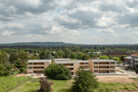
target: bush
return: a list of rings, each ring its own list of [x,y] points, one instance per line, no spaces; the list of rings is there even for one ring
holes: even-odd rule
[[[52,90],[51,86],[53,83],[48,81],[48,79],[46,78],[41,78],[40,82],[39,80],[40,84],[40,90],[36,91],[39,92],[51,92]]]
[[[109,59],[109,57],[105,55],[103,55],[98,58],[102,59]]]
[[[71,79],[71,74],[70,70],[65,67],[66,66],[62,65],[58,64],[60,65],[53,63],[49,65],[48,68],[47,67],[44,71],[44,73],[48,78],[58,80],[66,80]]]
[[[89,71],[86,71],[82,69],[81,69],[76,73],[75,82],[73,83],[72,90],[74,92],[93,92],[95,88],[99,87],[98,86],[98,83],[96,79],[95,80],[95,76]]]

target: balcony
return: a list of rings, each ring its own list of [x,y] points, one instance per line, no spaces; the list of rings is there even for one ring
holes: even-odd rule
[[[28,65],[28,67],[34,67],[39,66],[37,67],[41,66],[39,67],[44,66],[46,65]]]

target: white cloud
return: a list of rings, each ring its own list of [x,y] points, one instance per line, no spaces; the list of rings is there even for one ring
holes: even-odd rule
[[[13,1],[18,3],[16,4],[23,5],[29,7],[37,8],[40,4],[41,6],[42,1],[41,3],[41,0],[15,0]]]
[[[1,0],[0,3],[0,38],[0,42],[32,41],[60,41],[78,43],[100,44],[121,43],[138,43],[138,37],[137,33],[138,27],[138,5],[137,7],[138,1],[136,0],[68,0],[70,1],[64,0]],[[12,2],[10,1],[14,1],[14,3]]]
[[[3,33],[2,31],[2,36],[12,36],[10,35],[14,34],[14,32],[8,31],[4,31]]]

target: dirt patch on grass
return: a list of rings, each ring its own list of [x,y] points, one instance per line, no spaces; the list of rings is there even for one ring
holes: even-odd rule
[[[15,75],[15,77],[27,76],[26,75],[25,73],[23,73]]]
[[[97,76],[99,82],[112,83],[138,83],[137,81],[135,81],[127,76]]]

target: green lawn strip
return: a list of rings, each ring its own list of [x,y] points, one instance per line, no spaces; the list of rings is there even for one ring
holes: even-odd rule
[[[123,91],[134,91],[138,90],[138,84],[134,83],[125,84],[119,83],[99,83],[99,87],[95,89],[95,92],[108,92]],[[72,84],[73,80],[49,80],[51,81],[55,84],[52,85],[53,91],[54,92],[71,92],[71,89],[70,91]]]
[[[110,92],[123,91],[121,92],[126,91],[134,91],[138,90],[138,84],[134,83],[127,84],[115,83],[99,83],[99,87],[95,89],[95,92]],[[52,92],[71,92],[71,88],[73,80],[50,80],[48,81],[53,82],[52,86],[53,90]],[[9,92],[36,92],[36,89],[37,91],[40,87],[39,79],[34,79],[33,81],[29,81],[20,86],[16,88]]]
[[[99,83],[99,86],[96,90],[95,88],[95,92],[111,92],[114,91],[112,92],[117,91],[123,90],[122,91],[126,90],[129,91],[134,91],[138,90],[138,84],[134,83],[128,84],[114,83]]]
[[[9,76],[5,77],[0,77],[0,92],[6,92],[11,90],[19,86],[29,80],[31,80],[31,77],[18,77]]]
[[[53,92],[70,92],[70,91],[72,84],[73,80],[51,80],[49,81],[53,82],[52,89],[53,87]]]
[[[39,79],[34,79],[30,81],[29,81],[18,87],[10,91],[11,92],[36,92],[36,89],[37,91],[40,87]]]

